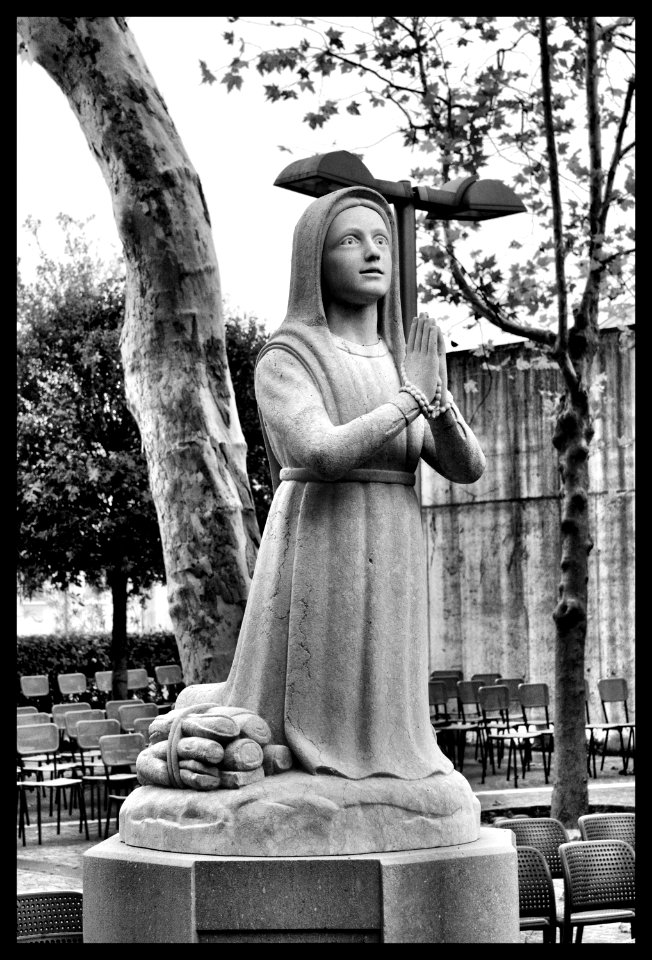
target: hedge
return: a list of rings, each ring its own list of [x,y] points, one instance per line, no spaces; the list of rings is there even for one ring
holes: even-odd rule
[[[87,696],[81,695],[81,700],[92,700],[96,692],[93,680],[95,671],[110,669],[110,634],[40,635],[17,637],[17,705],[26,705],[32,702],[24,697],[20,689],[20,676],[47,675],[49,679],[51,703],[58,703],[64,700],[58,689],[57,674],[79,672],[87,676],[89,689]],[[129,636],[128,668],[146,668],[149,677],[154,677],[154,666],[180,662],[174,634],[166,632],[149,633]],[[152,687],[149,699],[156,700],[160,699],[159,691]]]

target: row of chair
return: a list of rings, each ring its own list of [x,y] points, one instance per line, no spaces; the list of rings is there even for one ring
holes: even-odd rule
[[[518,860],[520,930],[542,930],[544,942],[556,942],[558,928],[561,942],[572,942],[573,931],[576,927],[575,942],[581,942],[585,925],[629,921],[632,939],[634,935],[635,901],[635,813],[601,813],[581,816],[577,819],[581,840],[572,841],[562,823],[553,817],[530,818],[526,816],[497,819],[492,826],[511,830],[515,836]],[[563,910],[558,910],[554,879],[563,880]]]
[[[147,741],[147,732],[122,733],[118,719],[88,719],[90,711],[70,714],[79,718],[74,725],[76,749],[72,760],[62,759],[59,727],[53,722],[19,726],[17,730],[17,743],[19,811],[19,834],[25,846],[25,826],[29,824],[26,790],[36,790],[38,840],[41,844],[41,793],[48,790],[50,794],[50,816],[52,816],[54,798],[57,806],[57,834],[60,830],[62,793],[65,804],[65,790],[70,790],[69,813],[76,804],[79,810],[79,832],[84,826],[88,840],[88,824],[85,807],[85,788],[90,788],[91,819],[94,815],[95,793],[97,789],[97,814],[98,836],[101,832],[101,816],[106,813],[105,837],[107,836],[113,809],[117,812],[124,799],[124,793],[115,794],[112,789],[131,790],[138,784],[133,765]],[[95,772],[97,765],[102,769],[100,775]],[[79,760],[74,760],[75,752],[79,753]],[[147,726],[154,717],[146,718]],[[100,796],[103,788],[103,804]]]
[[[20,687],[22,695],[27,699],[41,699],[50,696],[50,683],[47,675],[20,676]],[[86,693],[88,689],[88,679],[84,673],[78,672],[57,675],[57,685],[62,696],[74,696]],[[169,664],[154,667],[154,679],[159,688],[174,689],[183,687],[183,676],[179,664]],[[152,681],[145,668],[127,669],[127,687],[129,691],[146,690]],[[112,690],[113,674],[111,670],[95,672],[94,677],[96,688],[100,693],[110,694]]]
[[[532,746],[537,743],[542,753],[546,783],[549,775],[554,731],[549,715],[549,691],[546,683],[525,683],[519,678],[503,678],[494,676],[492,684],[483,684],[478,678],[467,681],[454,678],[457,671],[451,671],[448,676],[429,680],[429,699],[433,726],[448,737],[455,736],[452,752],[462,770],[466,735],[472,732],[476,737],[476,752],[491,760],[494,769],[492,746],[508,748],[508,780],[512,761],[516,771],[516,756],[518,752],[524,774],[530,758]],[[627,701],[627,685],[624,678],[606,678],[598,683],[605,718],[604,722],[591,722],[588,704],[588,682],[585,682],[587,749],[587,766],[589,775],[597,776],[596,763],[599,736],[603,736],[600,770],[604,767],[609,735],[616,732],[619,736],[620,754],[625,774],[634,755],[635,724],[629,720]],[[622,703],[625,719],[608,716],[607,704]],[[456,703],[455,715],[450,710],[450,702],[453,698]],[[486,768],[483,763],[483,783]],[[483,746],[489,748],[482,754]]]

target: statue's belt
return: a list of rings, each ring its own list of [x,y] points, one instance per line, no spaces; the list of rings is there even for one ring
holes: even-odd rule
[[[283,467],[280,471],[280,481],[293,480],[303,482],[333,482],[337,483],[350,482],[367,482],[393,484],[400,484],[408,486],[415,486],[415,474],[410,472],[376,469],[355,469],[334,480],[326,480],[306,468],[299,468]]]

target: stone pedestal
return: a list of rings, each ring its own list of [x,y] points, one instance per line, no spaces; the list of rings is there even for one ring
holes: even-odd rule
[[[519,940],[517,859],[510,832],[481,827],[479,839],[474,842],[423,850],[322,857],[243,857],[172,853],[130,846],[115,836],[91,848],[84,857],[84,938],[86,943],[125,943],[260,942],[513,943]]]

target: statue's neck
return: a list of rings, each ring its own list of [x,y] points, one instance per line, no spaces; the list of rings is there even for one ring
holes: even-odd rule
[[[364,305],[343,304],[332,302],[326,308],[326,316],[330,332],[351,342],[363,345],[375,344],[378,340],[378,311],[376,303]]]

